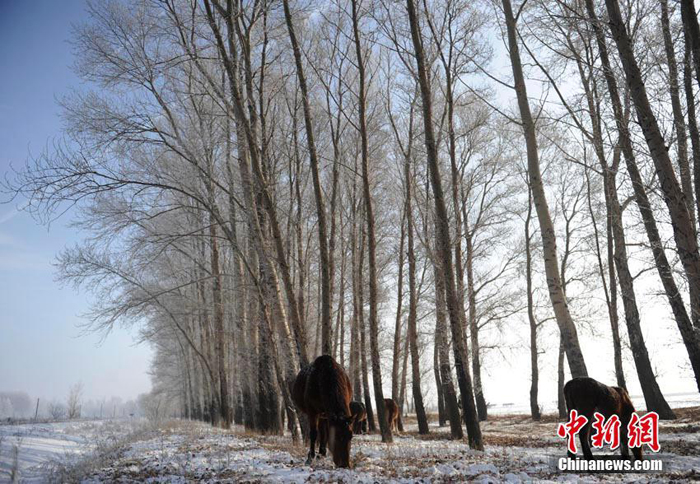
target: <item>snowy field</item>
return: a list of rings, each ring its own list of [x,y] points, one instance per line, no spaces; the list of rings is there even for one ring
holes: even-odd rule
[[[0,482],[9,481],[16,448],[21,482],[74,481],[91,483],[108,482],[294,482],[298,483],[451,482],[475,481],[479,482],[584,481],[656,482],[670,480],[700,480],[700,407],[679,411],[679,420],[661,424],[661,453],[656,455],[664,461],[664,472],[649,474],[570,474],[557,471],[556,460],[565,455],[564,442],[555,436],[556,419],[548,416],[542,423],[533,423],[526,415],[498,415],[482,425],[486,446],[486,452],[471,451],[465,443],[446,440],[448,429],[433,427],[429,436],[417,436],[415,421],[408,420],[406,433],[396,436],[392,445],[382,444],[378,435],[357,436],[352,440],[352,470],[336,470],[330,457],[318,459],[312,466],[304,465],[307,448],[301,445],[293,445],[289,437],[252,435],[239,428],[224,432],[199,422],[169,421],[154,429],[142,421],[88,421],[72,423],[0,426]]]
[[[109,449],[119,445],[125,437],[138,435],[144,422],[124,420],[90,420],[69,422],[13,425],[0,425],[0,482],[10,481],[14,478],[20,482],[43,482],[52,477],[58,477],[63,470],[76,468],[79,463],[94,456],[96,452],[107,454]]]
[[[580,481],[632,481],[687,480],[700,479],[700,408],[679,411],[679,419],[670,424],[662,423],[661,434],[662,452],[656,456],[664,461],[664,472],[655,474],[570,474],[559,472],[555,467],[558,458],[564,456],[564,443],[555,436],[556,420],[551,417],[536,425],[526,416],[498,416],[483,424],[486,452],[472,452],[465,443],[446,440],[446,429],[432,427],[430,436],[417,436],[415,423],[407,423],[407,431],[390,445],[382,444],[378,435],[356,436],[353,440],[351,470],[336,470],[329,456],[318,460],[311,466],[304,465],[306,449],[303,445],[293,445],[289,437],[265,437],[248,434],[238,428],[228,432],[213,429],[203,424],[187,422],[171,422],[146,439],[129,444],[113,462],[84,476],[86,482],[188,482],[197,481],[220,482],[342,482],[346,483],[403,482],[461,482],[467,480],[483,482]]]

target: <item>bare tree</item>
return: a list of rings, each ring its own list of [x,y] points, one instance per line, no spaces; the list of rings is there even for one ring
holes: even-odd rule
[[[79,382],[70,387],[67,399],[66,408],[66,414],[67,418],[71,420],[75,419],[80,418],[81,414],[83,393],[83,386],[82,382]]]
[[[528,196],[527,215],[525,219],[525,241],[526,275],[527,311],[530,330],[530,354],[531,374],[530,405],[531,415],[534,421],[539,421],[541,417],[541,410],[538,402],[539,382],[538,350],[537,337],[537,332],[539,324],[535,316],[532,275],[532,252],[531,248],[532,238],[530,234],[530,226],[532,215],[532,197],[531,190],[528,189]]]
[[[66,416],[66,408],[64,404],[60,402],[56,401],[51,401],[48,406],[48,412],[50,417],[54,420],[60,420]]]
[[[359,6],[357,0],[352,0],[352,21],[357,65],[359,77],[358,109],[359,129],[361,140],[361,152],[362,182],[365,214],[367,226],[368,261],[369,277],[369,332],[374,392],[378,419],[383,442],[392,442],[392,433],[387,421],[382,385],[381,369],[378,342],[378,290],[375,224],[375,220],[369,178],[369,158],[368,137],[366,119],[366,88],[364,55],[361,42],[359,22]]]
[[[509,51],[521,121],[527,148],[528,169],[529,179],[538,218],[542,238],[544,257],[550,296],[562,337],[572,376],[587,376],[587,370],[578,339],[578,335],[567,304],[560,278],[555,234],[540,172],[535,122],[531,113],[519,50],[516,24],[517,20],[513,13],[510,0],[502,0]]]
[[[470,447],[477,449],[484,449],[473,394],[471,378],[468,370],[465,346],[460,322],[464,320],[464,315],[460,316],[459,302],[455,285],[455,275],[452,260],[451,241],[448,218],[438,161],[437,147],[433,130],[432,103],[432,96],[417,13],[413,0],[407,0],[407,9],[420,90],[421,94],[425,145],[436,214],[435,222],[438,247],[438,257],[445,282],[445,297],[452,333],[455,364],[461,394],[464,416],[467,428]]]
[[[674,172],[670,157],[656,118],[651,108],[639,66],[633,52],[633,46],[620,12],[618,3],[614,0],[606,0],[607,11],[610,20],[609,24],[631,92],[631,96],[635,106],[639,123],[644,134],[664,198],[671,217],[674,236],[680,259],[688,280],[692,318],[696,333],[700,325],[700,256],[698,249],[697,236],[683,191]]]
[[[283,3],[286,23],[294,55],[297,75],[301,94],[309,156],[312,174],[318,221],[318,231],[320,255],[321,285],[321,300],[322,314],[321,318],[322,338],[322,354],[332,354],[331,339],[331,329],[332,325],[331,314],[331,279],[327,227],[325,207],[319,173],[319,165],[315,142],[306,77],[304,73],[301,53],[296,36],[288,0],[284,0]]]

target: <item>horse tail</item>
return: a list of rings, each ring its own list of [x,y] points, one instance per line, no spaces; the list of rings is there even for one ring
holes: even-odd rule
[[[576,409],[575,404],[573,401],[572,391],[571,386],[571,381],[565,385],[563,390],[567,411],[570,415],[571,410]]]

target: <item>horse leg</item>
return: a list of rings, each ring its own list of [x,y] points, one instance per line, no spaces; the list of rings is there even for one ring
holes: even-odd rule
[[[593,459],[590,443],[590,437],[591,423],[593,415],[593,411],[586,415],[588,421],[581,430],[579,434],[584,457],[589,460]]]
[[[321,419],[318,426],[320,440],[319,438],[319,455],[326,457],[326,451],[328,435],[328,430],[329,423],[327,419]]]
[[[567,454],[568,458],[572,459],[576,459],[576,456],[577,454],[568,450],[568,444],[567,447]],[[583,438],[581,433],[579,433],[579,438],[580,436],[581,441],[583,441]],[[582,430],[583,432],[583,429]]]
[[[629,418],[627,421],[622,421],[620,428],[620,449],[622,457],[626,459],[630,459],[630,455],[628,443],[628,435],[627,426],[629,422]]]
[[[311,464],[315,457],[315,447],[317,435],[318,421],[318,416],[314,415],[309,415],[309,432],[310,448],[306,464],[309,465]]]

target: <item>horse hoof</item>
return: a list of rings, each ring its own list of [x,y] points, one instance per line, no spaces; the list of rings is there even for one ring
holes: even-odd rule
[[[305,465],[311,465],[313,461],[312,457],[308,457],[306,461],[305,460]]]

